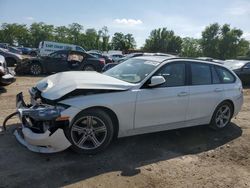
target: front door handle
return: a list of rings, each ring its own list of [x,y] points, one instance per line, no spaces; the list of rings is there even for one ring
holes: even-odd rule
[[[213,91],[218,92],[222,92],[224,90],[220,88],[217,88]]]
[[[182,92],[178,93],[179,98],[180,97],[189,95],[188,94],[188,92]]]

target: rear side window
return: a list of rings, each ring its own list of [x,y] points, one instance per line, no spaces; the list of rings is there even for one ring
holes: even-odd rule
[[[217,71],[220,78],[223,84],[224,83],[231,83],[235,82],[235,77],[231,72],[226,69],[225,68],[216,66],[216,71]]]
[[[205,85],[212,84],[211,74],[210,67],[210,66],[206,64],[196,63],[192,63],[191,65],[191,69],[192,77],[191,75],[192,85]]]

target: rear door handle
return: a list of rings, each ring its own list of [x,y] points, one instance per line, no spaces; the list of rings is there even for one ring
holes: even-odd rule
[[[180,97],[189,95],[188,94],[188,92],[182,92],[178,93],[179,98]]]
[[[220,88],[217,88],[213,91],[218,92],[222,92],[224,90]]]

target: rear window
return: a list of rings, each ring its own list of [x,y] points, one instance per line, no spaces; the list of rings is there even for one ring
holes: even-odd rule
[[[216,66],[216,70],[223,84],[224,83],[234,83],[235,81],[235,76],[229,71],[225,68]]]

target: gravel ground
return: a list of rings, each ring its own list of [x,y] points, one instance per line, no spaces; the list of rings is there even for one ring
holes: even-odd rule
[[[9,122],[8,131],[5,135],[0,135],[0,187],[56,187],[60,186],[73,187],[105,187],[109,188],[126,187],[209,187],[250,187],[250,94],[249,87],[244,90],[244,105],[240,113],[237,118],[233,119],[231,125],[220,131],[216,132],[211,130],[206,126],[200,126],[151,134],[123,138],[116,141],[104,152],[94,156],[80,155],[68,150],[60,153],[52,154],[39,154],[31,152],[17,142],[12,134],[13,128],[18,125],[18,119],[14,118]],[[28,88],[34,85],[42,77],[17,77],[16,82],[11,85],[4,88],[0,88],[0,123],[2,123],[5,117],[9,114],[15,111],[15,95],[19,92],[23,92],[26,100],[28,100]]]

